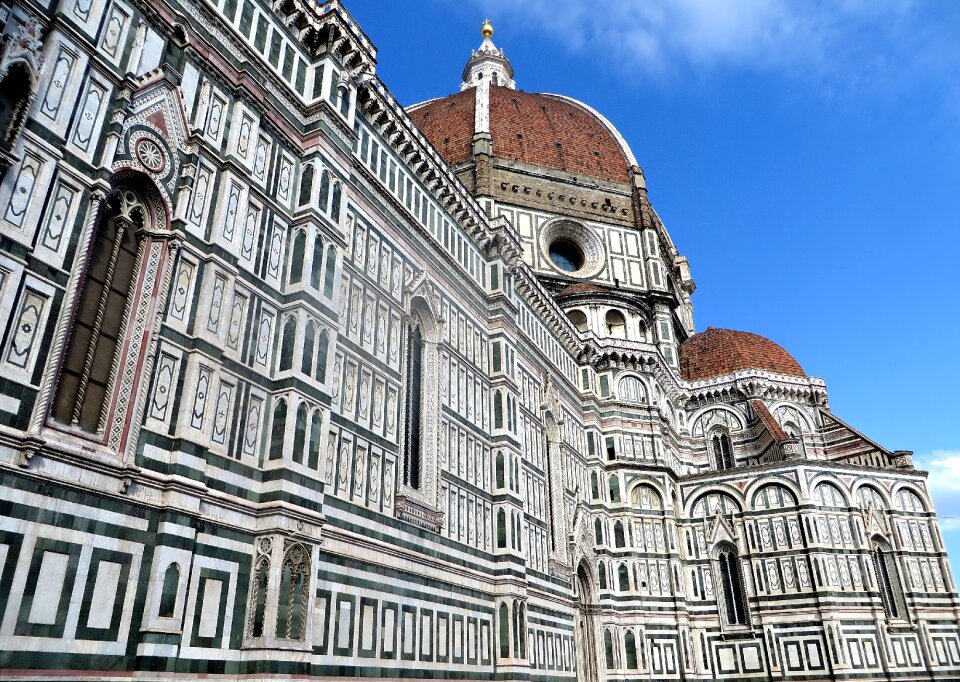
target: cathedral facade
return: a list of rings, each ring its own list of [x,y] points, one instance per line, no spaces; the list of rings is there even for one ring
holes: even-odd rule
[[[487,22],[454,94],[404,108],[377,75],[377,48],[339,0],[59,0],[47,4],[16,0],[0,13],[0,678],[44,679],[322,678],[529,680],[960,680],[960,604],[924,472],[914,469],[910,451],[889,451],[831,412],[824,381],[810,376],[783,347],[749,332],[694,327],[691,271],[650,203],[643,172],[624,138],[600,113],[569,97],[524,92]]]

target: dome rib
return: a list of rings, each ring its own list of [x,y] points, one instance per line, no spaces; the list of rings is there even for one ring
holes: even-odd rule
[[[732,374],[739,371],[750,369],[769,371],[791,376],[806,377],[806,373],[797,361],[783,348],[769,339],[753,333],[726,329],[710,328],[685,340],[680,346],[680,364],[682,377],[688,381],[693,381]]]

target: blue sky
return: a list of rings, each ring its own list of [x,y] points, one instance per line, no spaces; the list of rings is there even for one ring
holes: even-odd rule
[[[563,93],[593,105],[621,130],[645,171],[651,198],[681,252],[689,257],[698,287],[693,299],[698,330],[710,325],[759,332],[788,348],[810,374],[826,379],[833,412],[888,448],[914,450],[918,462],[927,468],[956,577],[960,577],[960,361],[960,286],[956,272],[960,225],[960,3],[947,1],[837,0],[828,3],[782,0],[671,0],[656,3],[633,0],[430,0],[399,2],[348,0],[348,7],[380,50],[379,74],[405,105],[456,91],[465,60],[480,43],[479,26],[488,15],[495,25],[494,39],[512,61],[520,90]]]

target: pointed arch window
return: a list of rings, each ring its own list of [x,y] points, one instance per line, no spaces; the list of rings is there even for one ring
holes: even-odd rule
[[[877,537],[873,542],[872,555],[879,589],[885,612],[888,618],[901,619],[906,619],[906,611],[902,588],[896,561],[889,544]]]
[[[595,520],[595,541],[597,545],[603,545],[603,535],[602,528],[603,528],[601,520],[599,518]]]
[[[603,637],[604,641],[605,663],[608,670],[613,670],[615,665],[614,660],[613,640],[610,629],[605,629]]]
[[[598,476],[596,472],[591,472],[591,496],[593,500],[598,500],[600,497]]]
[[[314,322],[308,321],[305,332],[302,349],[301,368],[301,372],[308,376],[312,375],[315,346],[315,342],[316,332]]]
[[[501,489],[505,487],[505,480],[504,457],[502,451],[498,451],[496,458],[496,463],[495,465],[496,469],[495,473],[496,481],[496,487]]]
[[[625,542],[625,537],[623,525],[620,521],[616,521],[614,525],[614,529],[615,545],[616,548],[624,548],[626,543]]]
[[[499,657],[505,659],[510,657],[509,626],[509,610],[506,603],[501,603],[498,613],[499,639]]]
[[[277,402],[274,408],[271,430],[271,437],[269,449],[269,460],[275,460],[282,459],[283,455],[285,429],[286,427],[287,405],[285,400],[281,398]]]
[[[303,230],[296,229],[291,254],[289,282],[294,285],[301,282],[303,278],[304,261],[306,248],[306,235]]]
[[[609,481],[610,502],[619,502],[621,501],[619,477],[615,474],[614,474],[609,477]]]
[[[500,509],[497,513],[497,548],[506,548],[507,544],[506,535],[507,537],[506,526],[506,517],[504,509]]]
[[[23,60],[17,60],[9,64],[0,84],[0,177],[14,159],[13,152],[33,98],[33,84],[32,70]]]
[[[629,581],[629,573],[626,564],[621,563],[618,567],[618,588],[620,592],[629,592],[630,588]]]
[[[249,630],[250,636],[254,638],[262,638],[264,634],[266,614],[266,605],[270,564],[268,556],[261,556],[257,561],[251,583],[251,590],[250,601],[252,608],[250,615]]]
[[[328,209],[329,196],[330,192],[330,173],[325,168],[321,174],[318,203],[320,210],[326,213]]]
[[[297,410],[297,415],[294,436],[295,436],[292,455],[293,461],[298,464],[302,464],[304,457],[306,446],[308,411],[306,403],[301,402]]]
[[[306,622],[309,602],[310,556],[306,549],[298,543],[288,543],[285,549],[284,557],[281,565],[280,588],[278,597],[277,612],[276,638],[297,641],[304,641],[306,634]]]
[[[309,205],[313,187],[314,173],[314,167],[312,163],[306,164],[301,173],[300,182],[298,202],[298,206],[304,206]]]
[[[724,622],[728,625],[748,625],[748,618],[745,594],[739,558],[736,549],[729,545],[721,545],[716,554],[717,570],[720,586],[720,592]]]
[[[310,285],[315,289],[320,289],[323,275],[324,242],[318,235],[314,240],[310,281]]]
[[[172,562],[165,570],[159,606],[158,617],[163,618],[171,618],[175,616],[175,610],[179,588],[180,576],[180,570],[178,564]]]
[[[294,355],[297,325],[297,318],[291,315],[284,322],[280,353],[278,361],[278,372],[286,371],[292,369]]]
[[[342,185],[338,180],[333,186],[331,202],[330,215],[334,220],[338,221],[340,213],[342,196]]]
[[[519,650],[518,657],[524,660],[527,656],[526,649],[526,612],[524,603],[520,601],[517,611],[517,624],[519,635]]]
[[[424,342],[422,325],[419,318],[415,318],[408,332],[407,355],[406,361],[407,371],[407,411],[404,483],[414,489],[419,490],[421,486],[422,442],[421,434],[422,428],[422,397]]]
[[[600,563],[598,569],[598,579],[599,589],[608,589],[605,564]]]
[[[321,383],[325,383],[326,377],[328,355],[329,343],[329,333],[324,329],[319,336],[316,371],[316,379]]]
[[[311,421],[308,467],[315,470],[319,467],[319,460],[322,441],[322,414],[320,410],[315,410],[312,416]]]
[[[128,300],[134,292],[135,268],[140,245],[137,232],[145,226],[146,214],[140,196],[129,190],[121,190],[111,195],[94,235],[82,289],[77,300],[76,313],[65,353],[59,382],[52,408],[53,419],[95,434],[101,430],[115,359],[121,348]]]
[[[734,467],[735,461],[733,454],[732,443],[729,435],[724,431],[719,430],[713,432],[710,438],[710,445],[716,469],[721,470],[730,469]]]
[[[638,669],[637,650],[635,636],[632,631],[627,630],[624,636],[624,647],[626,663],[626,668],[634,670]]]
[[[326,257],[324,279],[324,286],[323,293],[326,298],[332,298],[333,294],[337,255],[335,248],[331,244],[326,251]]]

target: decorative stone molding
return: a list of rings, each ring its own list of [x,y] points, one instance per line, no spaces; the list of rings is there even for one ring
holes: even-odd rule
[[[395,503],[396,517],[432,532],[439,533],[442,527],[444,515],[442,511],[424,502],[420,496],[408,490],[402,490],[397,493]]]

